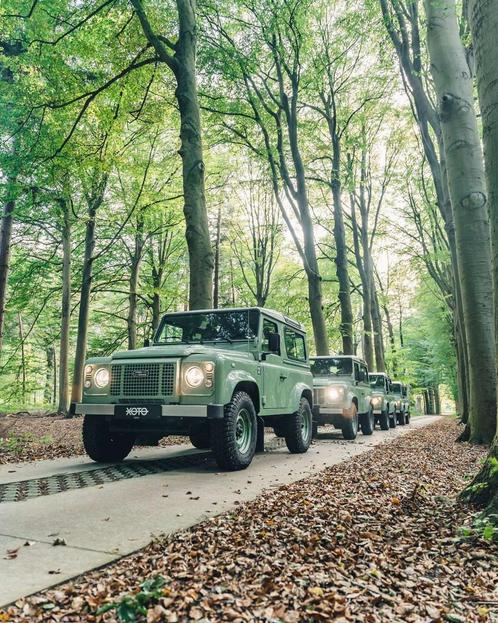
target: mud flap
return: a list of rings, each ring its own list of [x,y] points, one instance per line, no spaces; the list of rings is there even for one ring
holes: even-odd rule
[[[264,452],[264,440],[265,424],[263,418],[257,415],[257,435],[256,448],[256,452]]]

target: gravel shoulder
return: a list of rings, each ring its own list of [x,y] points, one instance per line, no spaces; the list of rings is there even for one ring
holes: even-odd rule
[[[475,512],[456,501],[456,496],[485,456],[485,449],[455,442],[459,430],[455,422],[447,418],[379,446],[355,458],[323,470],[315,476],[267,492],[234,510],[166,539],[158,539],[148,547],[113,564],[53,589],[22,600],[0,613],[6,621],[118,621],[118,611],[124,620],[153,622],[220,621],[254,621],[295,623],[303,621],[432,622],[449,621],[454,623],[494,621],[498,615],[498,547],[478,536],[463,537],[460,530],[474,520]],[[140,592],[140,586],[146,579],[154,582]],[[112,609],[105,613],[96,614],[104,605]]]
[[[0,464],[5,464],[71,457],[85,454],[82,442],[82,425],[83,419],[80,417],[68,419],[56,414],[52,415],[36,415],[24,413],[22,414],[11,414],[0,417]],[[170,436],[163,438],[160,442],[161,447],[185,443],[185,437]]]

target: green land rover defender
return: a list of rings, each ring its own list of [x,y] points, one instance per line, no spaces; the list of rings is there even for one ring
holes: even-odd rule
[[[93,460],[100,462],[116,462],[124,459],[135,444],[145,437],[154,442],[166,435],[187,435],[196,448],[211,448],[219,466],[228,470],[244,469],[250,464],[257,447],[263,449],[264,426],[272,426],[278,436],[283,436],[291,453],[306,453],[312,438],[312,377],[309,366],[305,332],[302,325],[277,312],[261,308],[244,308],[171,313],[163,317],[151,345],[135,350],[117,352],[109,357],[93,357],[85,363],[83,401],[75,405],[75,413],[84,415],[83,438],[86,451]]]

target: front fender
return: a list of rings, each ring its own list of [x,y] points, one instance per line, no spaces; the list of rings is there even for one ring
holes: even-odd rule
[[[298,410],[301,398],[306,391],[307,397],[310,398],[311,396],[311,401],[310,406],[313,407],[313,390],[311,386],[304,383],[297,383],[294,387],[291,393],[290,404],[290,412],[292,413]]]
[[[223,404],[227,404],[231,399],[236,386],[242,382],[247,382],[252,383],[259,389],[259,384],[255,377],[249,371],[237,369],[230,371],[228,375],[225,378],[221,395],[220,394],[219,401]]]

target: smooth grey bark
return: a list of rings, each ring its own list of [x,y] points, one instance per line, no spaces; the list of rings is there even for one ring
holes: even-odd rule
[[[214,272],[213,295],[213,308],[216,309],[219,307],[220,277],[220,256],[221,234],[221,207],[219,207],[217,212],[216,229],[215,245],[214,258]]]
[[[358,223],[356,215],[356,202],[352,193],[350,197],[351,211],[351,216],[353,235],[353,241],[355,258],[355,262],[359,273],[362,286],[362,310],[363,332],[362,340],[363,350],[363,356],[369,370],[374,371],[374,350],[372,336],[373,332],[372,325],[371,302],[369,276],[368,276],[364,258],[364,246],[363,249],[363,256],[360,249],[363,245],[363,230],[360,236],[360,226]]]
[[[495,338],[498,352],[498,47],[496,43],[496,34],[498,30],[498,8],[497,3],[489,0],[468,0],[468,19],[472,35],[478,93],[482,118],[485,165],[488,193],[488,207],[491,223],[491,233],[493,257],[494,305],[495,311]],[[469,487],[468,497],[482,506],[486,506],[486,514],[496,525],[498,514],[498,471],[496,467],[498,459],[498,418],[495,435],[487,460]]]
[[[331,179],[330,183],[333,197],[334,223],[335,258],[336,272],[339,288],[339,298],[341,314],[340,332],[342,338],[343,354],[348,355],[353,355],[353,315],[350,290],[350,283],[348,267],[348,256],[342,202],[342,187],[340,177],[341,150],[339,137],[335,134],[332,138],[333,149]]]
[[[144,243],[143,229],[144,227],[143,216],[139,213],[137,217],[133,251],[131,254],[131,258],[129,284],[129,293],[128,297],[129,301],[127,319],[128,350],[134,350],[137,346],[137,308],[140,271],[143,253]]]
[[[182,172],[187,245],[189,256],[189,309],[210,309],[213,303],[213,273],[214,263],[209,230],[205,196],[204,166],[202,142],[201,121],[196,79],[196,49],[197,41],[196,4],[195,0],[177,0],[178,24],[178,37],[175,43],[156,33],[148,19],[141,0],[131,0],[141,24],[145,37],[154,48],[160,60],[168,66],[175,76],[177,87],[175,93],[180,113],[180,136],[181,146],[179,152],[182,159]]]
[[[71,269],[72,262],[71,257],[72,248],[71,241],[71,223],[70,208],[65,198],[59,201],[62,214],[62,249],[63,253],[62,264],[62,289],[61,312],[61,328],[59,348],[59,372],[58,395],[58,404],[57,409],[59,413],[67,414],[69,406],[69,358],[70,336],[71,294],[71,282],[72,278]]]
[[[454,0],[425,0],[427,19],[427,37],[433,78],[438,100],[448,183],[454,219],[456,244],[469,363],[470,405],[469,421],[470,427],[470,440],[477,443],[490,442],[496,431],[496,348],[495,341],[493,295],[489,222],[486,203],[487,196],[481,147],[473,101],[473,81],[459,33]]]
[[[425,155],[430,168],[437,200],[437,204],[445,224],[451,256],[456,319],[461,333],[463,346],[461,361],[465,366],[465,370],[461,374],[462,379],[469,379],[469,361],[467,349],[466,324],[464,314],[460,284],[461,278],[459,272],[454,226],[453,211],[447,182],[445,156],[442,144],[442,135],[440,123],[437,113],[426,91],[422,61],[423,57],[421,49],[418,6],[418,2],[398,0],[379,0],[387,32],[392,42],[400,63],[404,86],[413,103],[413,114],[419,130]],[[470,404],[470,383],[462,383],[462,391],[466,391],[466,398],[462,400],[462,405]],[[464,420],[468,419],[468,411],[461,414]]]
[[[371,286],[371,298],[372,320],[373,336],[375,357],[376,372],[385,372],[385,357],[383,333],[382,322],[382,317],[378,297],[372,273],[370,282]]]
[[[4,203],[1,222],[0,239],[0,355],[2,351],[4,332],[6,299],[8,278],[10,263],[11,241],[13,221],[13,217],[15,208],[15,200],[11,198]]]
[[[24,325],[22,316],[21,312],[18,312],[18,332],[19,338],[21,359],[20,368],[19,372],[21,381],[21,402],[24,404],[26,400],[27,379],[26,368],[26,351],[25,346]]]
[[[77,338],[75,355],[71,396],[71,403],[80,402],[82,398],[84,365],[86,356],[90,301],[92,288],[95,239],[95,220],[98,209],[103,202],[107,179],[107,174],[101,174],[95,182],[91,192],[87,199],[87,207],[83,264],[77,332]]]

